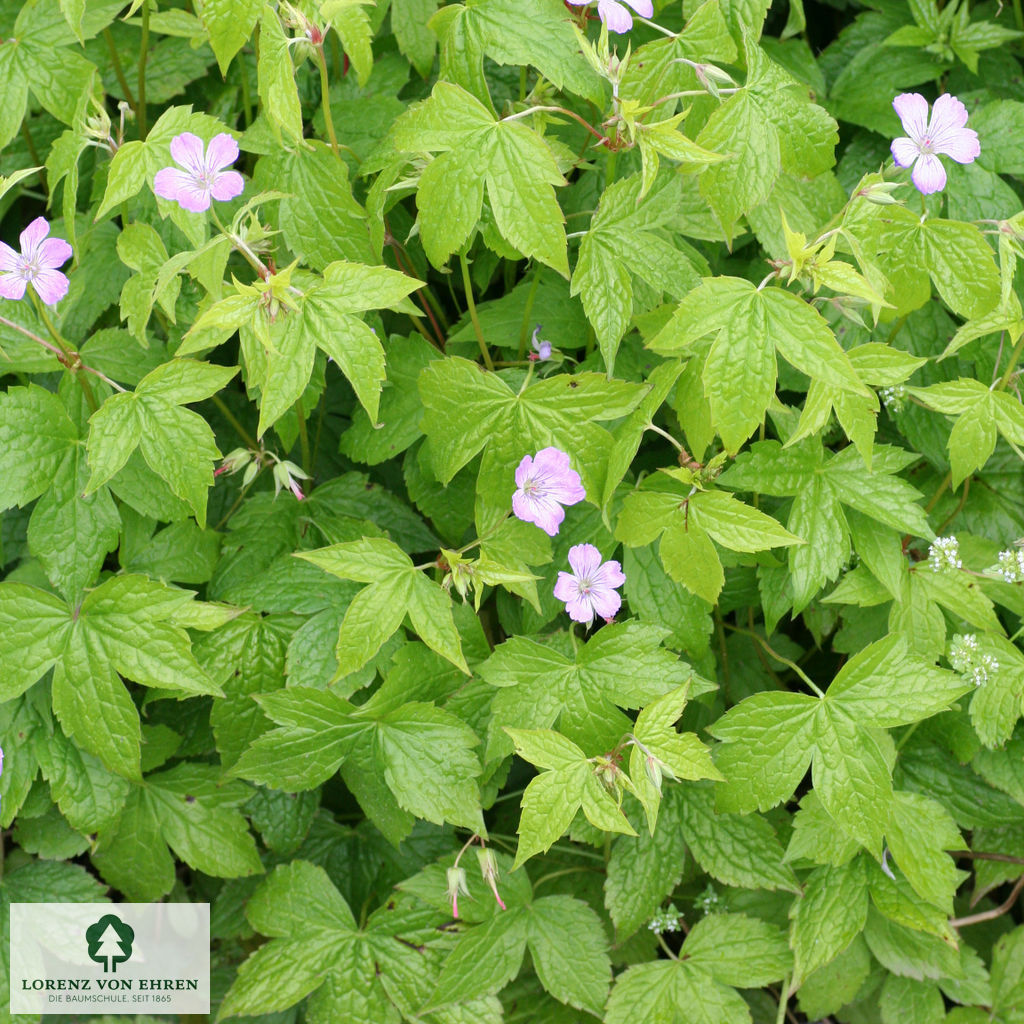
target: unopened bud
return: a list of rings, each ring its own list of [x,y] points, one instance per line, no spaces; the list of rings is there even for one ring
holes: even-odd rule
[[[902,205],[904,201],[892,195],[896,189],[903,187],[903,183],[878,181],[865,186],[856,195],[876,205]]]
[[[233,450],[223,457],[221,461],[221,466],[215,471],[215,475],[220,475],[224,473],[231,475],[250,464],[254,457],[252,452],[248,449],[239,447]]]
[[[459,918],[458,899],[460,893],[470,897],[466,873],[463,868],[456,866],[447,869],[447,898],[451,901],[453,917]]]
[[[497,883],[499,875],[496,859],[492,850],[485,847],[476,851],[478,860],[483,877],[491,889],[499,906],[503,910],[507,909],[497,889]]]

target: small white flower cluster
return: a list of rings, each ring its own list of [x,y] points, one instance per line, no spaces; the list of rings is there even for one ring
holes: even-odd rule
[[[897,413],[902,412],[905,407],[906,389],[904,385],[882,387],[879,392],[879,396],[888,411]]]
[[[1024,548],[1002,550],[998,556],[998,569],[1004,581],[1008,583],[1015,583],[1024,582]]]
[[[972,634],[958,634],[953,637],[949,648],[948,659],[952,668],[956,671],[968,677],[975,686],[980,686],[987,681],[990,675],[998,670],[999,666],[998,660],[993,655],[981,653],[976,635]]]
[[[652,917],[648,924],[648,929],[657,934],[663,934],[667,932],[675,932],[680,930],[681,915],[675,905],[671,903],[666,907],[659,909]]]
[[[721,909],[721,897],[710,882],[698,898],[694,901],[695,907],[703,912],[704,917]]]
[[[962,568],[962,562],[959,552],[959,543],[955,536],[938,538],[929,548],[929,561],[932,569],[937,572],[949,570],[957,570]]]

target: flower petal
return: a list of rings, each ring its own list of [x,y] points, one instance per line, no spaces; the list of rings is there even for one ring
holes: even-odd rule
[[[525,484],[532,474],[533,460],[531,456],[528,455],[523,457],[515,472],[515,482],[517,487],[522,488]]]
[[[197,177],[204,173],[204,145],[201,139],[191,132],[184,132],[174,137],[170,144],[170,153],[173,160],[184,168],[191,174]]]
[[[964,104],[957,98],[949,94],[942,94],[934,103],[928,126],[928,135],[933,139],[947,131],[963,128],[967,124],[968,112]]]
[[[55,305],[67,294],[69,286],[68,278],[61,272],[55,269],[42,269],[32,279],[31,283],[33,288],[39,296],[43,303],[49,306]]]
[[[946,173],[938,157],[932,154],[924,154],[917,160],[911,175],[913,183],[922,194],[928,195],[942,190],[946,183]]]
[[[920,147],[911,139],[905,136],[894,139],[891,145],[891,151],[896,165],[905,168],[911,166],[921,153]]]
[[[208,209],[210,205],[210,189],[190,179],[186,175],[184,184],[179,189],[175,199],[182,208],[190,212],[202,212]]]
[[[654,10],[652,0],[624,0],[636,13],[642,17],[649,18],[653,17]]]
[[[181,190],[193,184],[193,177],[188,173],[177,168],[169,167],[160,170],[155,174],[153,185],[153,191],[158,196],[172,201],[176,201]]]
[[[572,620],[590,625],[594,618],[594,608],[591,596],[580,594],[566,602],[566,611]]]
[[[565,602],[572,600],[578,596],[578,580],[570,573],[559,571],[557,579],[553,589],[553,596],[558,600]]]
[[[225,201],[232,199],[241,194],[244,189],[244,180],[241,174],[235,171],[225,171],[216,175],[211,185],[210,192],[214,200]]]
[[[31,256],[46,237],[50,231],[49,222],[41,215],[34,220],[21,232],[19,240],[22,254],[27,257]]]
[[[578,579],[584,579],[596,572],[601,563],[601,554],[595,546],[590,544],[580,544],[570,548],[568,552],[568,561],[574,573]]]
[[[24,295],[26,288],[26,281],[20,274],[14,273],[0,274],[0,296],[13,300],[20,300]]]
[[[626,578],[617,560],[610,560],[603,563],[591,577],[593,583],[598,587],[615,588],[625,584]]]
[[[605,24],[609,31],[621,34],[628,32],[632,27],[632,18],[627,9],[615,0],[599,0],[598,11],[600,18]]]
[[[615,616],[621,607],[622,601],[621,597],[615,589],[608,588],[594,587],[589,595],[591,604],[597,615],[603,618],[611,618]]]
[[[5,243],[0,242],[0,271],[10,271],[14,270],[18,267],[20,259],[20,254]]]
[[[977,134],[973,129],[961,128],[946,133],[933,141],[934,152],[949,156],[957,162],[963,164],[972,163],[980,154],[980,145]]]
[[[237,143],[231,135],[226,133],[220,133],[212,139],[207,148],[205,160],[205,166],[207,170],[212,172],[219,171],[231,165],[239,157],[239,148]]]
[[[47,269],[57,269],[69,260],[73,254],[72,248],[66,240],[58,238],[47,238],[38,246],[38,262],[41,267]]]
[[[513,496],[513,511],[517,518],[525,522],[533,523],[543,530],[550,536],[556,536],[565,517],[565,512],[561,505],[549,496],[529,495],[522,491],[516,491]]]
[[[903,129],[913,141],[920,143],[927,133],[928,123],[928,101],[919,93],[905,93],[896,97],[893,101],[893,106],[902,123]]]

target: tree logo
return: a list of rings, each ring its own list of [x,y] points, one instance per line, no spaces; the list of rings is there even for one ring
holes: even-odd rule
[[[116,964],[126,962],[131,956],[135,934],[133,929],[114,914],[106,914],[86,930],[89,956],[93,961],[104,964],[104,972],[116,973]]]

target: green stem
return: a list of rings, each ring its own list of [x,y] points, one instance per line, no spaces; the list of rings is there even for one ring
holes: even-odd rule
[[[776,1019],[776,1024],[784,1024],[786,1013],[791,977],[788,973],[784,978],[780,993],[778,1011]]]
[[[298,419],[298,424],[301,452],[302,468],[307,474],[312,474],[311,461],[311,453],[306,421],[301,396],[297,401],[295,406]]]
[[[521,327],[517,357],[520,362],[525,358],[527,340],[530,333],[529,324],[540,277],[539,268],[534,271],[534,276],[525,306]]]
[[[618,151],[614,149],[609,149],[608,154],[605,171],[605,187],[606,189],[614,182],[615,178]]]
[[[253,123],[253,115],[249,84],[248,71],[246,65],[246,61],[240,57],[238,64],[241,86],[241,97],[245,122],[247,128]]]
[[[322,42],[316,49],[316,56],[318,65],[321,88],[321,100],[323,108],[326,131],[335,156],[340,163],[344,163],[340,150],[332,118],[329,89],[327,62]]]
[[[767,654],[780,663],[785,665],[801,678],[805,684],[813,690],[816,695],[823,698],[825,694],[796,663],[777,653],[757,632],[728,623],[722,623],[726,628],[739,633],[747,635],[759,643]]]
[[[146,86],[145,75],[148,58],[150,13],[148,0],[144,0],[142,10],[142,20],[137,91],[138,101],[136,109],[139,134],[139,138],[144,141],[148,133],[148,128],[146,104]]]
[[[995,390],[1002,390],[1006,386],[1014,372],[1024,350],[1024,334],[1022,334],[1010,355],[1008,364],[1006,369],[995,386]]]
[[[681,453],[684,449],[680,442],[679,442],[666,431],[649,421],[645,426],[645,429],[655,432],[670,442]]]
[[[211,399],[220,412],[229,423],[236,431],[249,448],[259,452],[260,447],[259,443],[244,427],[218,394],[213,394]]]
[[[662,934],[658,933],[657,938],[659,944],[663,950],[671,960],[678,960],[678,956],[669,947]]]
[[[951,483],[952,475],[951,470],[947,473],[924,509],[925,515],[930,514],[942,496],[949,487]]]
[[[73,374],[81,387],[89,408],[94,412],[99,408],[87,378],[77,372],[82,363],[73,348],[62,336],[53,323],[44,305],[34,290],[30,287],[28,292],[39,316],[50,335],[60,348],[66,358],[61,360],[64,364]]]
[[[483,333],[474,300],[468,262],[463,252],[459,257],[465,294],[470,315],[484,362],[488,370],[493,371],[494,367]]]
[[[126,77],[117,51],[115,42],[109,28],[104,28],[103,34],[111,59],[111,63],[117,80],[126,100],[137,113],[136,103]]]

